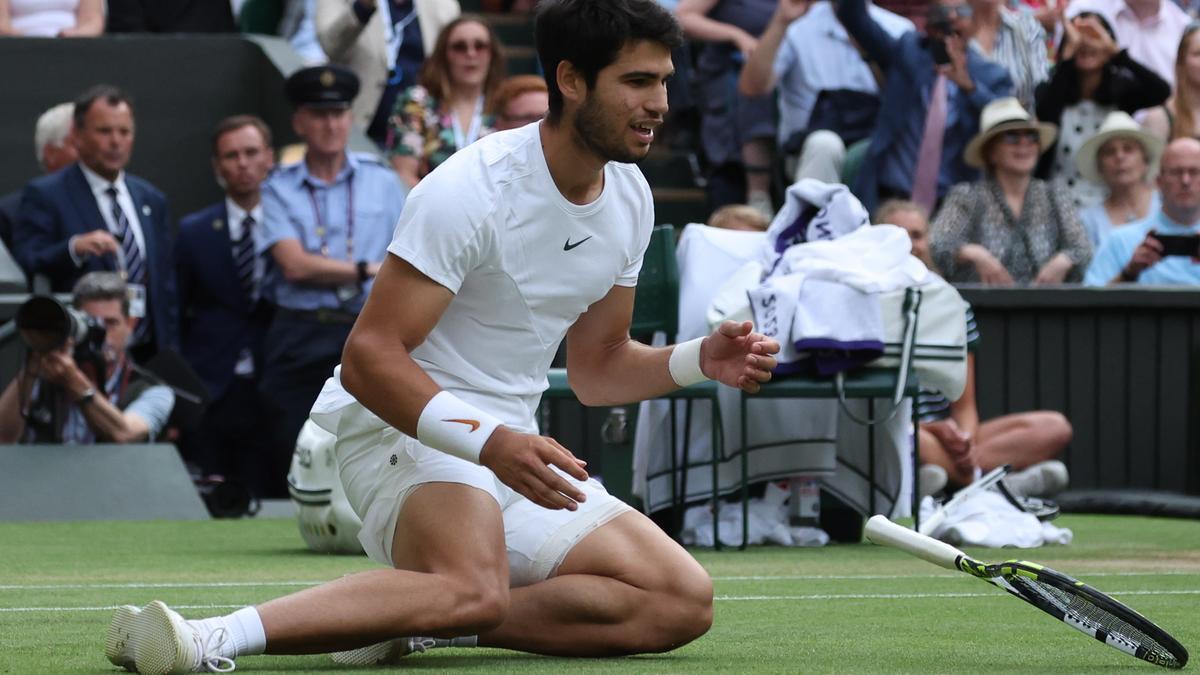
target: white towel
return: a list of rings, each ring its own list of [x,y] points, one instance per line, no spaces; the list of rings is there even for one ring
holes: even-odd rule
[[[1002,547],[1035,548],[1047,544],[1069,544],[1074,536],[1070,529],[1057,527],[1015,507],[995,490],[986,490],[972,495],[957,504],[937,529],[932,532],[932,536],[957,546],[967,545],[997,548]],[[920,509],[922,518],[932,517],[936,507],[931,497],[925,497],[921,503]]]

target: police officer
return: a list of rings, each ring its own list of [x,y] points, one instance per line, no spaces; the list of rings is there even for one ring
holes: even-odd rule
[[[294,106],[293,129],[307,147],[303,160],[281,168],[264,183],[262,190],[264,226],[255,230],[255,244],[260,254],[269,254],[275,263],[265,280],[265,291],[279,305],[266,336],[265,356],[260,387],[278,409],[273,423],[272,470],[279,483],[269,496],[286,496],[285,478],[298,433],[324,383],[340,360],[343,345],[383,260],[407,193],[396,175],[374,156],[346,151],[352,123],[351,103],[359,89],[359,80],[350,70],[331,65],[301,69],[286,79],[286,94]]]

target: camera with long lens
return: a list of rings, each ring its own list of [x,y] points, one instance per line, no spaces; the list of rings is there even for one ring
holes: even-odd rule
[[[100,362],[101,368],[96,372],[101,374],[106,340],[106,328],[101,320],[63,303],[51,296],[34,296],[19,307],[14,318],[16,327],[24,343],[34,353],[44,353],[61,349],[71,341],[74,345],[74,358],[79,364]]]

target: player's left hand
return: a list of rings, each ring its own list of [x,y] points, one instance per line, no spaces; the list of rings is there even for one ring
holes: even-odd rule
[[[702,344],[700,356],[701,371],[709,378],[750,393],[757,393],[761,387],[761,383],[769,381],[777,362],[773,355],[779,352],[780,346],[775,340],[753,331],[752,323],[748,321],[740,323],[726,320]]]

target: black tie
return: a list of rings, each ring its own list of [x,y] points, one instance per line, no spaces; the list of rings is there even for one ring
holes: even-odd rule
[[[255,274],[255,268],[256,258],[252,232],[255,221],[251,215],[247,214],[242,222],[242,236],[233,243],[233,256],[240,284],[247,298],[252,302],[255,298],[256,285]]]
[[[110,198],[111,202],[113,220],[116,226],[116,235],[119,240],[124,259],[124,267],[127,282],[145,285],[145,265],[129,220],[117,199],[118,192],[115,186],[110,186],[106,192]]]

